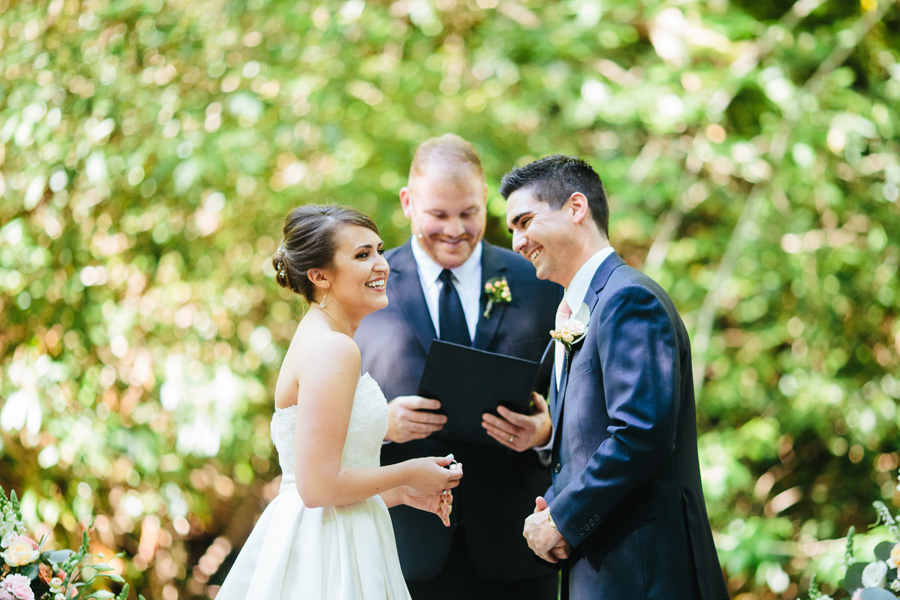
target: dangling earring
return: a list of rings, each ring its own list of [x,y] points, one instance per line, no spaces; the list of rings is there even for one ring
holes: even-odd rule
[[[325,301],[327,297],[327,289],[326,289],[322,299],[319,304],[320,308],[323,309],[325,308]]]

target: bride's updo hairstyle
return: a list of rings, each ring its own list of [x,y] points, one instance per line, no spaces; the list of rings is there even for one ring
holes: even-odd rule
[[[296,208],[289,213],[285,219],[283,231],[283,240],[273,257],[273,266],[276,272],[276,280],[279,285],[303,296],[311,305],[314,301],[315,287],[306,274],[311,269],[327,269],[332,265],[337,246],[337,232],[344,226],[356,226],[363,227],[379,234],[378,228],[370,217],[358,210],[350,207],[334,205],[307,205]]]

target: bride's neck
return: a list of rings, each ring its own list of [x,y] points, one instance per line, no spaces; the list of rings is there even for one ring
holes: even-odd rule
[[[332,329],[353,338],[361,320],[358,318],[354,318],[341,309],[339,305],[334,304],[323,309],[316,304],[313,304],[310,310],[315,311],[322,316]]]

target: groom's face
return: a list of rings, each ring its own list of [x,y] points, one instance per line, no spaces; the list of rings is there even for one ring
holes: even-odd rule
[[[465,165],[448,170],[438,165],[429,165],[426,171],[410,176],[409,185],[401,190],[401,201],[405,215],[410,219],[412,232],[425,252],[437,263],[444,268],[451,269],[462,265],[470,256],[483,237],[486,223],[486,183],[473,168]]]
[[[567,288],[577,269],[577,260],[572,260],[579,255],[579,233],[574,224],[573,212],[568,201],[558,210],[551,209],[550,205],[537,199],[529,188],[523,188],[511,193],[507,200],[507,225],[513,237],[512,249],[527,259],[535,266],[537,278],[553,281]]]

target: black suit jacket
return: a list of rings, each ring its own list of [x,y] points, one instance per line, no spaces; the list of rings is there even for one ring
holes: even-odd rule
[[[578,597],[627,598],[631,600],[726,600],[728,596],[707,518],[700,477],[690,346],[687,332],[669,297],[652,279],[627,266],[618,255],[612,253],[599,267],[583,300],[590,314],[585,337],[571,348],[558,390],[552,384],[551,411],[556,432],[552,456],[553,484],[545,497],[560,532],[574,547],[573,559],[587,558],[594,570],[582,569],[573,585],[590,593]]]
[[[481,577],[493,580],[523,579],[551,573],[537,564],[522,535],[523,520],[533,512],[535,497],[544,493],[550,481],[549,471],[541,464],[537,451],[517,452],[427,438],[402,444],[388,443],[382,449],[382,464],[391,464],[415,457],[453,455],[464,465],[464,479],[454,491],[453,527],[445,528],[436,516],[404,506],[392,508],[391,512],[403,573],[408,580],[429,580],[437,575],[448,558],[454,529],[459,522],[464,525],[470,554]],[[362,369],[378,382],[389,401],[401,395],[415,395],[435,331],[426,304],[410,242],[385,254],[391,267],[387,288],[389,306],[364,318],[354,337],[362,353]],[[482,284],[494,277],[506,277],[512,297],[510,303],[494,305],[488,319],[482,317],[488,297],[482,292],[480,313],[473,344],[477,348],[539,361],[548,343],[562,291],[558,285],[536,279],[533,267],[521,255],[483,243]]]

